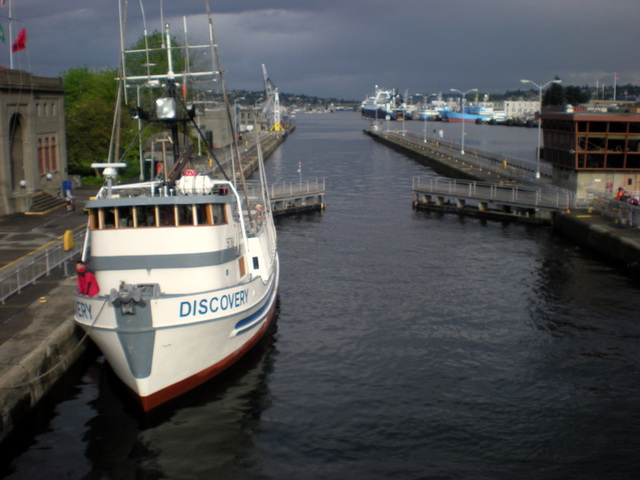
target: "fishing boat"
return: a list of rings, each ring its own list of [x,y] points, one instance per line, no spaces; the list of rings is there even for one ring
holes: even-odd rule
[[[148,48],[166,57],[166,71],[159,74],[150,70],[133,75],[126,71],[128,51],[123,51],[121,93],[132,86],[149,90],[150,101],[131,110],[157,131],[161,129],[173,154],[163,155],[160,175],[148,181],[117,184],[118,169],[127,165],[111,156],[111,161],[92,165],[102,170],[106,181],[94,199],[87,202],[88,220],[83,258],[95,273],[100,290],[94,297],[76,294],[74,318],[99,348],[116,374],[139,401],[144,411],[149,411],[211,379],[232,365],[251,349],[264,336],[276,314],[279,268],[275,231],[257,131],[255,139],[258,151],[258,181],[251,185],[242,177],[243,167],[238,147],[234,144],[233,175],[225,170],[199,129],[194,107],[186,102],[192,82],[211,81],[221,86],[233,139],[237,139],[215,44],[210,11],[207,4],[210,44],[199,47],[211,48],[211,68],[202,72],[185,67],[180,73],[173,70],[176,58],[190,58],[187,50],[195,47],[173,44],[175,38],[166,24],[161,47]],[[195,158],[192,136],[198,134],[209,147],[209,161]]]

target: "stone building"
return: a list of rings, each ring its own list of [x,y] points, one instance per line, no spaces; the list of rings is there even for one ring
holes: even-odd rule
[[[63,181],[67,180],[67,156],[65,134],[63,84],[61,78],[38,77],[23,71],[5,69],[0,71],[0,214],[5,214],[28,211],[31,207],[34,195],[41,191],[55,196],[60,191]]]

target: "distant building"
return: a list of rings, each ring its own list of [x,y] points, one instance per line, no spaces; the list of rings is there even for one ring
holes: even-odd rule
[[[539,101],[510,100],[504,100],[503,109],[507,118],[516,118],[520,119],[525,118],[533,118],[535,114],[540,111],[540,105]]]
[[[61,78],[37,77],[25,72],[16,70],[0,70],[0,214],[5,214],[28,211],[31,206],[32,197],[34,193],[42,190],[55,196],[67,178],[67,159],[64,116],[64,90]]]
[[[574,191],[580,196],[590,192],[614,191],[620,186],[632,192],[640,190],[640,115],[627,113],[623,114],[574,112],[561,112],[543,111],[541,116],[543,133],[543,159],[553,164],[553,184]]]

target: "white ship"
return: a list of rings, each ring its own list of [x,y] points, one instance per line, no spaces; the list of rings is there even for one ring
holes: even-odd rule
[[[401,120],[408,117],[408,108],[404,99],[393,90],[384,90],[376,86],[374,95],[366,98],[361,104],[361,112],[362,116],[379,120]]]
[[[236,182],[220,169],[216,171],[191,160],[193,148],[185,133],[186,129],[199,133],[191,108],[185,103],[184,96],[193,81],[207,79],[224,84],[219,62],[212,60],[211,72],[174,72],[172,67],[176,54],[188,59],[187,47],[173,46],[168,24],[163,34],[167,71],[163,73],[122,74],[121,82],[142,88],[149,87],[157,110],[150,112],[142,105],[135,110],[151,125],[162,126],[173,146],[180,145],[173,166],[169,155],[165,157],[162,177],[148,182],[118,185],[114,181],[120,162],[96,164],[95,168],[103,168],[106,183],[95,198],[86,204],[89,216],[83,257],[94,271],[101,291],[93,297],[76,294],[74,319],[98,346],[117,375],[137,397],[146,412],[212,378],[233,364],[263,337],[276,313],[279,267],[275,228],[260,154],[259,184],[250,196],[244,180]],[[209,11],[211,52],[215,47]],[[243,166],[237,165],[234,171],[241,172]]]

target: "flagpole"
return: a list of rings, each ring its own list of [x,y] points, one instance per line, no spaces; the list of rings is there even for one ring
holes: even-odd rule
[[[616,92],[617,84],[616,86],[617,76],[617,72],[614,72],[614,76],[613,91],[613,100],[615,103],[616,99]]]
[[[12,42],[14,41],[12,31],[13,20],[12,13],[12,0],[9,0],[9,41]],[[11,46],[9,50],[10,54],[10,69],[13,69],[13,47]]]

